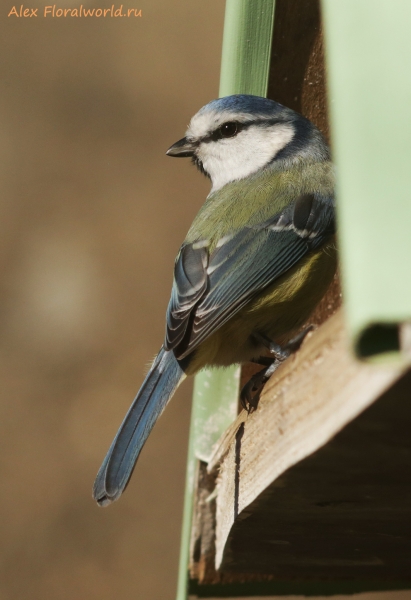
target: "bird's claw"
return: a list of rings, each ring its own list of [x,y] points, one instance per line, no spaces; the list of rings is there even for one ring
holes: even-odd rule
[[[244,386],[240,394],[240,401],[242,406],[249,414],[257,409],[260,396],[265,384],[281,363],[293,353],[299,349],[307,334],[316,328],[314,325],[309,325],[286,344],[283,346],[278,345],[259,333],[254,334],[257,339],[262,342],[267,347],[274,358],[262,357],[258,360],[260,364],[267,364],[266,360],[270,361],[270,364],[252,376],[248,382]]]
[[[266,367],[251,377],[249,381],[245,384],[241,391],[240,396],[240,401],[242,406],[249,414],[257,408],[260,395],[265,383],[265,373],[268,369]]]
[[[281,363],[278,360],[274,359],[270,365],[261,370],[251,377],[249,381],[244,386],[240,395],[240,401],[243,408],[249,413],[254,412],[257,408],[261,393],[266,383]]]

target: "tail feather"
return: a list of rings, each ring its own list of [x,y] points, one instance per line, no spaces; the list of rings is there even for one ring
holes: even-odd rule
[[[172,351],[167,351],[162,348],[156,358],[113,441],[96,477],[93,489],[93,496],[100,506],[105,506],[118,499],[126,487],[131,476],[141,450],[156,421],[162,412],[184,376],[184,372],[181,368]]]

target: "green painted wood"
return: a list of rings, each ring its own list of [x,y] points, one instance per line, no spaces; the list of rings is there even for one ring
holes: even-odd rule
[[[180,556],[177,600],[186,600],[188,592],[188,573],[189,549],[193,502],[194,478],[197,460],[207,460],[213,445],[237,415],[239,386],[239,367],[233,367],[225,369],[205,370],[196,376],[194,387],[188,458]],[[247,93],[263,96],[267,94],[271,46],[274,17],[275,0],[226,0],[220,86],[220,97],[237,93]]]
[[[398,325],[411,320],[411,168],[410,164],[411,116],[411,3],[407,0],[321,0],[325,30],[333,151],[338,173],[338,212],[343,290],[347,321],[357,355],[370,358],[379,356],[381,360],[399,356]]]
[[[208,462],[214,445],[226,429],[234,420],[238,413],[238,404],[240,373],[240,365],[227,369],[206,369],[199,373],[195,379],[194,392],[193,413],[194,417],[192,422],[194,441],[194,454],[197,459]]]
[[[225,22],[220,82],[220,96],[243,93],[266,96],[267,92],[274,18],[274,0],[227,0],[226,5]]]

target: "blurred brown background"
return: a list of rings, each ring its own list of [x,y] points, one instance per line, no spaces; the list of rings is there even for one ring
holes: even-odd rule
[[[208,182],[186,161],[165,157],[166,148],[183,136],[190,117],[205,103],[217,96],[224,10],[223,0],[199,3],[192,0],[125,0],[124,7],[142,8],[142,19],[41,18],[46,1],[35,0],[28,6],[39,7],[39,18],[6,17],[14,3],[1,2],[1,161],[1,311],[0,360],[1,384],[0,421],[1,467],[0,600],[126,599],[169,600],[175,596],[191,390],[190,382],[185,383],[154,430],[142,454],[131,483],[121,501],[106,509],[99,509],[90,496],[96,472],[151,360],[162,343],[175,254],[208,190]],[[112,0],[82,0],[85,7],[111,6]],[[61,0],[56,8],[80,7],[80,1]]]

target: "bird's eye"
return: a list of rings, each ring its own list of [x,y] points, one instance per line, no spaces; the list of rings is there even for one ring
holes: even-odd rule
[[[221,137],[226,138],[234,137],[238,132],[239,130],[238,123],[234,122],[227,122],[222,125],[219,129],[221,136]]]

